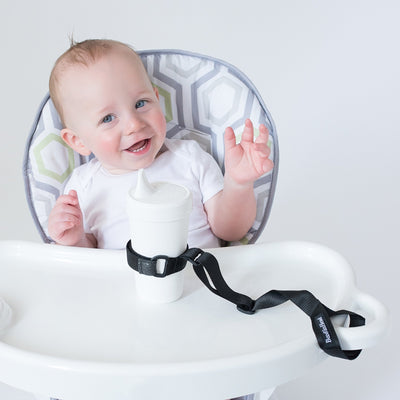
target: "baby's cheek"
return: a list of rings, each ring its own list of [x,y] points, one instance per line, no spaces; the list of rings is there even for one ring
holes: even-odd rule
[[[153,121],[155,121],[159,130],[166,130],[166,119],[163,112],[162,111],[161,107],[160,109],[155,110],[152,117]]]
[[[111,136],[105,136],[97,141],[97,146],[98,152],[105,153],[116,151],[120,148],[120,140],[110,135]]]

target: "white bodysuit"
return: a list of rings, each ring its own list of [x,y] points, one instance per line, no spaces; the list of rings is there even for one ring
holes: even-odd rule
[[[189,226],[188,243],[189,247],[211,248],[219,246],[219,240],[211,231],[203,205],[208,200],[223,189],[223,175],[218,165],[211,155],[201,149],[197,142],[190,140],[166,139],[164,150],[145,171],[149,182],[163,181],[179,184],[187,187],[192,192],[193,200],[193,209],[190,217]],[[84,219],[85,232],[93,234],[96,238],[98,247],[110,249],[123,249],[130,238],[129,222],[126,210],[127,193],[131,188],[136,186],[137,176],[137,171],[119,175],[114,175],[105,170],[95,158],[91,161],[75,169],[65,188],[65,193],[72,189],[76,190]]]

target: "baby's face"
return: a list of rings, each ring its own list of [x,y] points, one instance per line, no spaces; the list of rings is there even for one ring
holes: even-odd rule
[[[158,98],[158,92],[154,90],[142,65],[135,55],[125,49],[119,49],[88,66],[76,65],[63,72],[60,91],[65,123],[69,132],[76,136],[81,146],[78,150],[81,154],[89,154],[93,152],[97,158],[110,173],[120,174],[147,167],[152,163],[162,147],[166,132],[166,122]]]

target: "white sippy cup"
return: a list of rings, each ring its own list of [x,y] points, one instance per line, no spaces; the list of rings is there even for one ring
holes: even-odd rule
[[[149,258],[159,255],[164,255],[170,257],[176,257],[180,255],[186,250],[187,242],[189,219],[192,207],[192,194],[186,187],[165,182],[159,182],[149,183],[143,170],[139,170],[136,188],[132,188],[128,193],[127,208],[130,224],[131,242],[132,248],[136,253]],[[136,290],[139,298],[151,303],[166,303],[175,301],[182,295],[184,270],[162,277],[155,277],[142,274],[135,271]],[[157,272],[162,273],[166,261],[160,258],[157,262]]]

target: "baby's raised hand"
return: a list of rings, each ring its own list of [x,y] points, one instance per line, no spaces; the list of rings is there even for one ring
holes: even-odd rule
[[[273,162],[269,159],[270,151],[268,144],[269,133],[267,127],[262,123],[259,128],[259,135],[254,142],[254,131],[252,122],[248,119],[245,122],[245,126],[240,143],[236,144],[236,139],[233,129],[229,127],[225,131],[225,173],[237,183],[243,185],[252,183],[262,175],[273,169]]]
[[[77,245],[81,242],[85,235],[83,225],[82,213],[79,204],[77,194],[75,190],[71,190],[67,195],[63,195],[58,198],[54,207],[49,216],[48,230],[50,236],[56,243],[64,245],[73,246]]]

